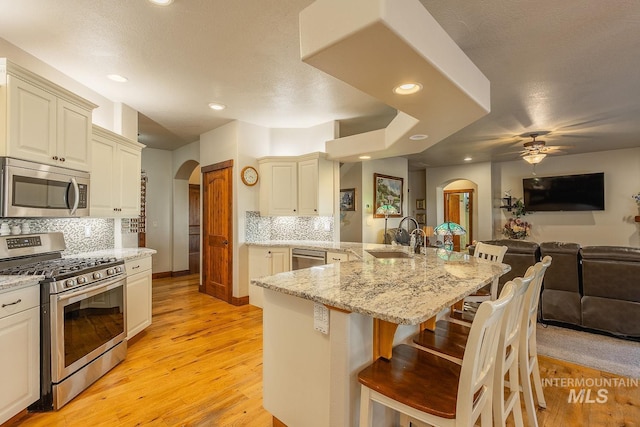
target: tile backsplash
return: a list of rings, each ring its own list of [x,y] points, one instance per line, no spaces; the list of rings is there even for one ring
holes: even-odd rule
[[[246,242],[255,242],[273,240],[302,240],[325,241],[333,241],[334,225],[334,221],[333,217],[301,217],[285,216],[261,217],[259,212],[246,211],[246,233],[245,238]]]
[[[114,246],[114,220],[102,218],[0,218],[0,223],[8,223],[9,226],[18,225],[22,226],[23,223],[28,222],[31,233],[63,232],[67,249],[63,253],[63,255],[70,255],[79,253],[105,249],[112,249]]]

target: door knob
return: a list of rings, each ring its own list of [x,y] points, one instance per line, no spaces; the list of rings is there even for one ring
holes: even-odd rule
[[[228,245],[229,241],[228,243],[228,240],[223,240],[223,242],[221,242],[225,245]]]

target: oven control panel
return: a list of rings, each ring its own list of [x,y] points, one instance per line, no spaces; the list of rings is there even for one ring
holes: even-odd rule
[[[6,238],[7,245],[7,249],[14,249],[31,247],[42,246],[42,242],[41,241],[40,236],[30,236],[28,237],[24,237]]]

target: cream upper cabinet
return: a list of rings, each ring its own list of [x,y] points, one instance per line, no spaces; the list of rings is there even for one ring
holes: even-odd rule
[[[90,171],[91,161],[91,147],[90,140],[92,121],[92,109],[97,106],[62,88],[30,72],[1,58],[0,63],[0,85],[6,85],[6,91],[0,90],[1,104],[0,110],[7,109],[0,121],[4,121],[1,149],[3,155],[31,161],[85,171]]]
[[[262,216],[293,215],[306,216],[332,216],[334,208],[335,189],[334,188],[335,162],[326,160],[323,153],[315,153],[310,155],[295,157],[267,157],[259,160],[261,177],[260,192],[260,211]]]
[[[297,162],[293,161],[279,160],[259,160],[259,166],[261,183],[260,186],[260,207],[261,215],[265,216],[272,215],[281,215],[288,216],[297,215]]]
[[[90,215],[96,217],[120,217],[131,218],[139,216],[140,206],[141,151],[144,146],[100,127],[94,125],[92,141],[92,167],[90,193]]]

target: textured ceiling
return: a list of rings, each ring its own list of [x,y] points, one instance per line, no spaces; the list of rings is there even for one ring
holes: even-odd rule
[[[394,109],[300,61],[297,16],[312,0],[177,0],[169,7],[155,6],[144,0],[113,1],[109,0],[0,0],[0,37],[17,46],[110,99],[129,105],[140,112],[141,141],[151,147],[170,149],[195,141],[200,134],[236,119],[268,127],[307,127],[333,120],[344,120],[344,134],[364,131],[387,122],[394,113]],[[420,0],[426,8],[491,82],[492,113],[411,159],[413,167],[461,163],[464,156],[472,156],[474,161],[515,159],[524,141],[516,135],[538,130],[548,130],[547,145],[563,145],[565,154],[639,146],[640,78],[640,1],[618,0],[613,4],[600,0],[537,1],[507,0],[476,1],[460,0]],[[130,78],[127,84],[117,84],[104,79],[107,73],[118,73]],[[226,111],[214,112],[206,107],[212,100],[228,105]]]

